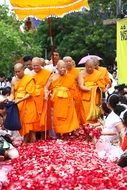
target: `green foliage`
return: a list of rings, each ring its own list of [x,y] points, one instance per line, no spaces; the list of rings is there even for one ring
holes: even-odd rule
[[[54,45],[55,50],[60,52],[61,56],[62,57],[68,55],[72,56],[76,62],[76,63],[84,56],[88,54],[94,54],[98,55],[102,57],[104,61],[104,64],[108,66],[107,67],[114,63],[115,58],[116,38],[116,27],[115,25],[107,26],[103,25],[103,20],[108,19],[116,18],[116,0],[103,0],[105,1],[99,0],[89,0],[90,7],[90,11],[84,11],[77,13],[72,13],[67,15],[62,18],[52,18],[52,29]],[[48,32],[48,22],[47,20],[42,22],[38,30],[38,38],[40,38],[40,41],[43,46],[43,47],[47,48],[50,58],[51,51],[50,44],[50,40]],[[43,58],[44,56],[44,49],[43,52]]]
[[[21,52],[23,52],[22,47],[22,43],[21,39],[19,35],[19,32],[15,31],[13,27],[10,24],[10,26],[2,21],[0,21],[0,45],[1,49],[0,53],[1,57],[0,62],[0,66],[1,70],[5,73],[7,72],[7,75],[10,71],[8,70],[10,70],[12,65],[11,65],[15,60],[16,55],[21,55]]]
[[[114,62],[116,54],[115,50],[116,48],[116,25],[103,25],[103,20],[108,19],[116,18],[116,0],[89,0],[90,7],[90,11],[85,10],[77,13],[72,13],[67,15],[62,18],[51,18],[52,22],[50,23],[52,32],[54,47],[55,50],[60,52],[61,57],[68,55],[72,56],[76,63],[84,56],[88,54],[94,54],[98,55],[102,57],[106,66],[110,67]],[[0,7],[0,45],[1,49],[0,53],[1,57],[0,62],[0,68],[9,75],[11,69],[12,71],[13,64],[18,58],[28,54],[35,56],[40,56],[45,57],[45,49],[48,53],[48,58],[50,59],[51,54],[50,32],[48,24],[50,19],[47,19],[41,23],[37,31],[33,32],[28,32],[20,33],[19,27],[22,23],[17,20],[14,14],[9,14],[7,7]],[[125,0],[123,0],[124,4]]]
[[[1,5],[0,10],[0,54],[0,72],[2,72],[6,74],[8,76],[10,76],[13,71],[13,66],[16,61],[23,56],[26,55],[40,56],[41,54],[41,48],[39,43],[37,43],[36,38],[36,30],[33,34],[33,32],[26,32],[22,33],[19,28],[20,28],[21,22],[19,22],[16,18],[14,14],[10,14],[8,9],[6,7],[2,7]]]
[[[37,56],[41,56],[41,46],[39,41],[37,41],[37,33],[36,31],[32,32],[31,31],[29,32],[20,33],[20,36],[23,43],[22,45],[23,49],[23,55],[28,55]]]

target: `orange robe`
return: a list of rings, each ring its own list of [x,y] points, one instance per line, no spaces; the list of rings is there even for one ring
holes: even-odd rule
[[[20,131],[21,135],[23,136],[27,134],[31,131],[34,131],[34,125],[36,125],[38,118],[37,112],[36,110],[36,106],[33,98],[32,95],[35,89],[35,83],[34,79],[31,76],[25,75],[24,74],[23,78],[18,81],[14,84],[14,98],[17,99],[22,99],[26,94],[30,94],[31,96],[27,99],[19,103],[18,106],[20,117],[22,128]]]
[[[66,72],[70,74],[74,77],[75,80],[77,80],[77,78],[79,74],[80,70],[74,67],[70,70]]]
[[[97,70],[93,70],[95,71],[91,74],[87,74],[85,78],[84,76],[84,86],[89,87],[92,89],[89,91],[81,91],[81,109],[78,111],[80,111],[81,119],[81,123],[83,124],[91,122],[96,122],[99,116],[100,110],[99,108],[101,103],[101,91],[105,88],[105,84],[101,75],[101,74],[102,73]]]
[[[35,130],[38,131],[44,131],[46,130],[45,126],[46,118],[47,114],[46,116],[47,108],[47,103],[48,102],[44,101],[44,88],[51,74],[51,72],[49,72],[49,71],[45,69],[41,69],[39,72],[34,75],[35,82],[36,84],[35,86],[34,99],[36,103],[36,106],[39,117],[39,121],[38,125]]]
[[[60,133],[62,134],[71,132],[76,129],[79,128],[79,124],[75,108],[74,101],[73,91],[75,87],[74,83],[74,79],[71,75],[67,74],[63,75],[65,76],[61,76],[57,79],[53,81],[50,87],[52,92],[51,100],[53,109],[53,114],[52,119],[53,117],[53,122],[56,133]]]
[[[111,86],[111,80],[110,80],[107,68],[103,67],[100,67],[99,65],[98,70],[99,71],[100,71],[102,75],[103,81],[104,79],[105,87],[106,88],[108,84],[110,88]]]
[[[80,92],[77,79],[78,79],[78,78],[80,71],[78,68],[73,67],[71,70],[67,71],[68,74],[71,74],[74,79],[76,88],[74,90],[76,91],[73,92],[74,94],[75,105],[76,111],[78,118],[80,124],[80,116],[79,112],[80,106]]]

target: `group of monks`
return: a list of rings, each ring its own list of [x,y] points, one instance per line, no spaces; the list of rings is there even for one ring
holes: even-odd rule
[[[57,57],[56,62],[54,67],[56,68],[55,72],[51,72],[48,70],[42,67],[42,59],[38,57],[34,57],[28,65],[31,66],[31,74],[25,74],[24,64],[20,63],[15,63],[14,69],[15,75],[12,80],[12,88],[11,92],[10,99],[14,101],[18,106],[22,128],[19,133],[24,137],[24,142],[34,142],[36,139],[36,132],[45,132],[53,128],[55,134],[62,134],[69,133],[77,129],[82,125],[86,123],[96,122],[99,116],[100,112],[101,99],[102,95],[111,84],[111,82],[109,78],[107,69],[99,66],[99,60],[92,58],[86,61],[84,68],[81,70],[75,67],[73,59],[69,56],[64,57],[61,61],[59,54],[55,52]]]

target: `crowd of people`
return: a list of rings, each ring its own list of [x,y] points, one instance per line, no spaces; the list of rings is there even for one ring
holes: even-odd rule
[[[17,138],[21,137],[23,143],[34,142],[38,139],[55,138],[61,138],[62,135],[70,133],[77,130],[82,126],[86,124],[89,124],[100,129],[101,135],[96,145],[96,149],[98,150],[98,156],[103,157],[109,155],[111,159],[115,157],[120,157],[127,148],[127,137],[126,133],[127,121],[127,100],[126,96],[127,88],[124,86],[121,94],[119,90],[120,86],[115,79],[116,76],[111,75],[105,67],[100,66],[100,61],[96,58],[89,58],[84,64],[84,68],[81,69],[75,66],[75,62],[70,56],[66,56],[61,59],[58,52],[54,52],[53,56],[51,60],[44,60],[43,58],[27,56],[23,57],[22,61],[15,64],[14,67],[15,76],[13,76],[11,81],[6,81],[6,85],[3,87],[3,76],[0,76],[1,81],[0,110],[0,115],[1,119],[0,123],[1,127],[0,132],[0,155],[5,156],[8,150],[13,149],[15,156],[8,155],[9,158],[14,158],[18,156],[18,152],[14,146],[15,143],[11,142],[8,148],[4,149],[3,142],[7,141],[4,134],[9,134],[11,130],[9,131],[5,128],[4,123],[8,114],[7,108],[6,106],[9,101],[13,102],[17,105],[19,114],[19,121],[21,124],[21,129],[12,133],[10,137],[14,136]]]

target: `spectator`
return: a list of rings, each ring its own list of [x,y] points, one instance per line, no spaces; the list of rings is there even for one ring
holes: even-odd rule
[[[123,141],[121,146],[123,151],[125,151],[127,148],[127,110],[126,110],[123,115],[123,119],[122,120],[125,127],[125,133]]]
[[[4,120],[2,115],[0,115],[0,161],[2,161],[6,159],[7,158],[13,159],[18,157],[19,155],[18,151],[13,145],[13,139],[11,135],[10,137],[10,135],[4,128]]]
[[[33,76],[35,74],[32,66],[32,61],[33,57],[28,55],[23,57],[23,61],[25,65],[26,69],[25,67],[24,74],[32,75]]]
[[[120,146],[121,143],[123,138],[123,134],[121,133],[124,128],[124,127],[119,115],[121,114],[119,113],[126,109],[126,107],[122,105],[119,104],[119,96],[115,94],[114,94],[110,96],[109,96],[107,104],[108,107],[111,111],[106,118],[103,126],[102,133],[98,142],[96,145],[97,150],[98,154],[101,158],[105,158],[106,156],[109,160],[113,160],[116,159],[120,157],[122,153],[122,150]]]

